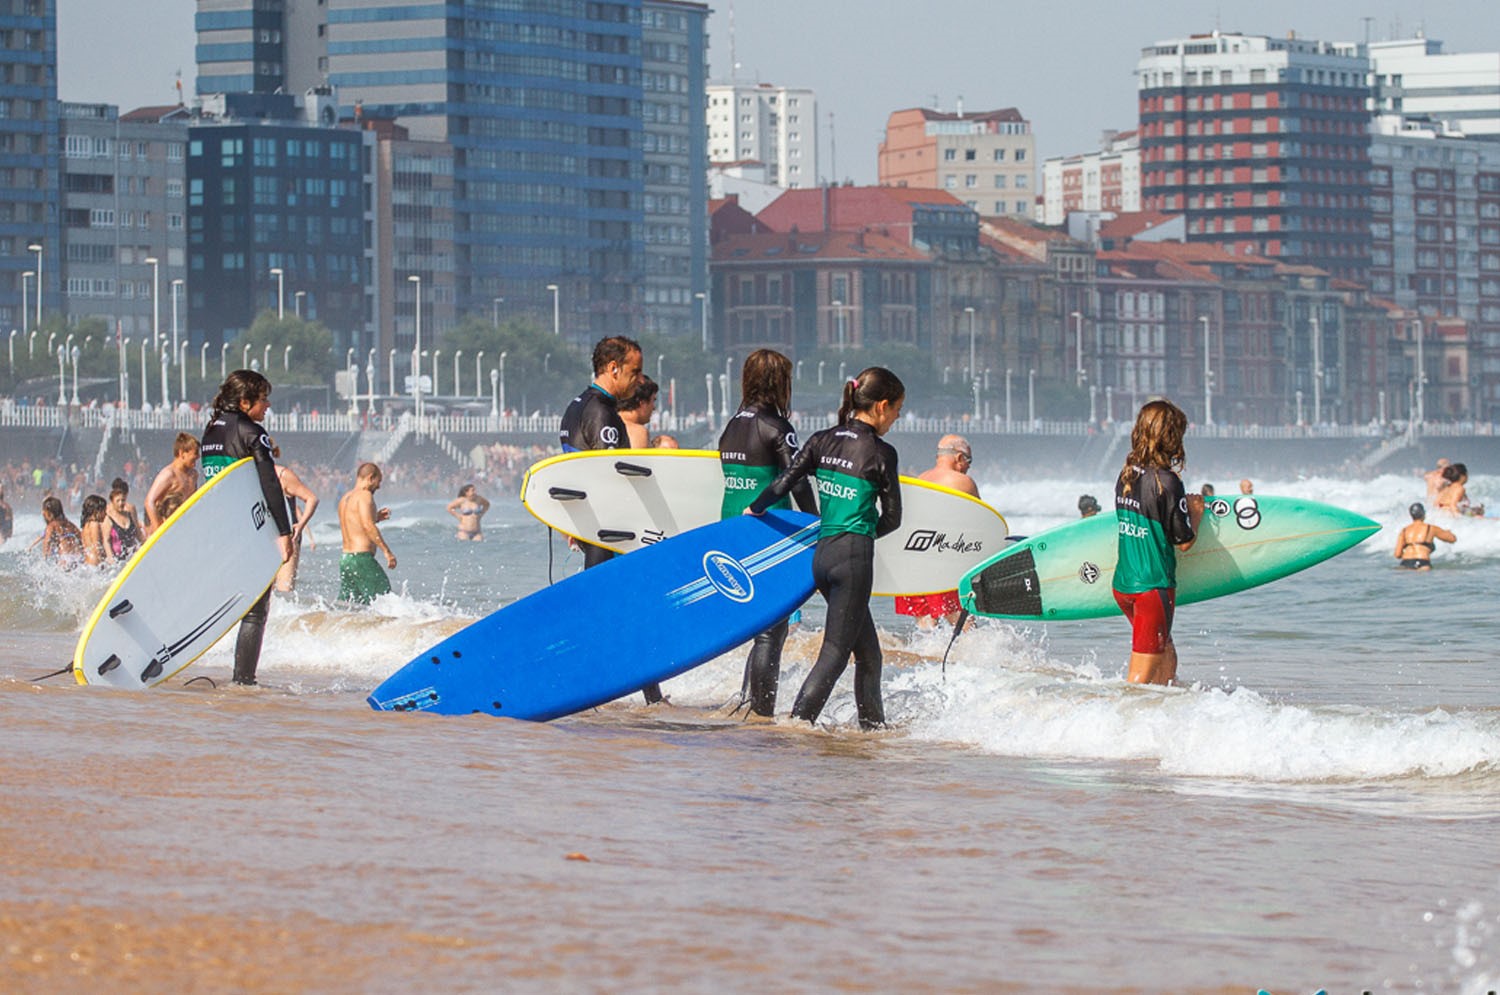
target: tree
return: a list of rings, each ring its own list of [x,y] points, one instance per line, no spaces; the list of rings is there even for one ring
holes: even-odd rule
[[[333,355],[333,333],[321,323],[290,315],[278,318],[272,309],[259,312],[251,327],[231,344],[229,351],[230,365],[235,366],[244,359],[246,345],[252,364],[268,359],[269,369],[260,371],[280,383],[323,386],[331,380],[334,372],[343,366],[344,357]]]
[[[529,318],[522,316],[508,317],[498,325],[473,314],[467,314],[442,336],[441,344],[445,354],[451,355],[454,350],[462,350],[467,361],[460,364],[461,371],[483,351],[481,394],[490,392],[489,370],[499,372],[501,354],[505,354],[506,406],[522,413],[560,411],[587,380],[589,373],[588,357]]]

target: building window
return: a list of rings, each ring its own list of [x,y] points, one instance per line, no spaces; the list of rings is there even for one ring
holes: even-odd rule
[[[948,148],[944,150],[943,156],[945,161],[952,161],[956,160],[957,149],[952,148]]]
[[[994,161],[999,162],[1005,161],[1006,155],[1006,150],[1003,148],[995,148],[993,155]]]
[[[975,161],[977,156],[977,149],[967,149],[965,152],[965,161]]]

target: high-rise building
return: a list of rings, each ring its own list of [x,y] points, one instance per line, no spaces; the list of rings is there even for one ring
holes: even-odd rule
[[[1043,206],[1040,220],[1046,225],[1064,224],[1070,211],[1126,213],[1137,212],[1141,209],[1140,149],[1137,132],[1108,132],[1098,151],[1050,158],[1043,162]]]
[[[878,179],[880,185],[943,189],[983,216],[1013,216],[1031,218],[1035,212],[1035,144],[1030,125],[1015,108],[966,114],[961,106],[951,113],[925,108],[898,110],[890,115],[879,150]]]
[[[1189,241],[1214,242],[1237,254],[1261,254],[1291,263],[1316,265],[1340,277],[1363,281],[1369,266],[1369,146],[1366,77],[1369,65],[1353,46],[1300,39],[1216,33],[1160,41],[1143,49],[1137,65],[1143,208],[1186,215]]]
[[[753,162],[764,165],[768,183],[787,189],[816,186],[820,182],[818,151],[818,113],[816,95],[811,89],[735,81],[707,85],[708,157],[716,165]]]
[[[1443,53],[1443,42],[1422,37],[1371,43],[1364,47],[1370,63],[1372,111],[1381,115],[1398,115],[1408,118],[1424,118],[1452,126],[1469,136],[1500,137],[1500,53]]]
[[[4,113],[0,120],[0,324],[18,330],[35,324],[37,315],[55,310],[59,283],[58,130],[56,75],[56,0],[16,0],[0,5],[0,35],[6,42],[0,49],[0,78],[4,83]],[[23,297],[29,293],[27,317],[21,317]]]
[[[70,321],[89,316],[104,317],[110,330],[132,338],[171,336],[174,313],[179,331],[185,331],[186,305],[183,289],[187,278],[185,168],[189,112],[180,105],[141,108],[122,115],[114,105],[66,103],[61,105],[62,171],[62,230],[60,270],[64,310]]]
[[[202,113],[189,129],[187,163],[188,224],[188,315],[194,343],[226,344],[245,331],[260,311],[271,310],[317,320],[332,331],[337,356],[362,355],[375,344],[374,317],[379,308],[371,272],[376,254],[372,165],[374,133],[338,127],[328,93],[302,98],[281,94],[231,94],[204,101]]]
[[[199,7],[200,93],[219,89],[300,92],[312,83],[332,85],[347,117],[356,106],[371,117],[394,120],[415,140],[449,142],[454,149],[455,310],[487,315],[496,297],[512,308],[550,316],[556,294],[562,333],[580,341],[641,328],[644,279],[651,267],[645,216],[647,136],[665,138],[668,183],[676,157],[689,158],[693,178],[705,174],[703,137],[679,148],[677,132],[701,120],[708,5],[684,0],[541,0],[409,8],[396,20],[384,0],[330,0],[293,6],[277,0],[203,0]],[[666,291],[669,303],[704,290],[706,262]],[[707,225],[700,206],[700,224],[686,223],[694,257],[706,260]],[[413,306],[415,287],[397,280],[397,306]],[[664,107],[668,121],[643,121],[649,86],[653,112]],[[699,184],[680,191],[701,204],[707,199]]]

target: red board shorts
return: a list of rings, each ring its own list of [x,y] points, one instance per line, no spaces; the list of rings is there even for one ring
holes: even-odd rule
[[[1160,654],[1165,652],[1170,639],[1171,628],[1175,606],[1175,589],[1153,589],[1144,592],[1132,594],[1114,591],[1114,597],[1125,616],[1132,624],[1132,652],[1144,654]]]
[[[910,596],[895,596],[895,612],[899,615],[939,618],[951,613],[958,613],[961,609],[957,590],[930,595]]]

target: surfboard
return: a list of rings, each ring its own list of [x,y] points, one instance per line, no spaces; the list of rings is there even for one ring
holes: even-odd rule
[[[795,610],[813,591],[811,561],[818,534],[817,518],[798,512],[772,511],[761,517],[744,516],[708,525],[573,575],[498,610],[426,650],[382,682],[367,699],[375,710],[468,714],[477,712],[541,722],[594,707],[682,673],[750,639]]]
[[[1351,548],[1379,530],[1379,523],[1344,509],[1294,497],[1254,495],[1212,499],[1205,508],[1197,540],[1189,550],[1177,552],[1177,604],[1182,605],[1236,593],[1296,573]],[[1111,588],[1117,558],[1118,524],[1115,515],[1106,513],[1041,532],[1018,542],[964,577],[959,589],[961,602],[974,614],[990,617],[1045,621],[1105,617],[1119,613]]]
[[[578,540],[621,552],[632,552],[719,519],[724,483],[716,450],[650,450],[579,451],[542,460],[528,470],[522,485],[522,503],[538,520]],[[882,596],[932,594],[956,589],[960,577],[1005,547],[1008,530],[1004,518],[991,506],[962,492],[902,475],[902,527],[876,542],[874,593]]]
[[[273,581],[281,562],[275,525],[267,509],[252,458],[233,463],[198,490],[159,527],[126,564],[95,607],[79,637],[72,662],[75,679],[81,684],[102,684],[125,689],[139,689],[165,681],[201,656],[242,618]]]

